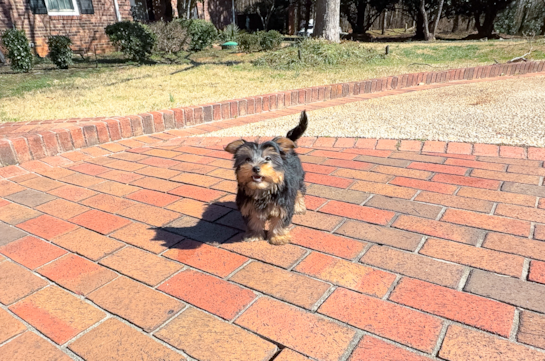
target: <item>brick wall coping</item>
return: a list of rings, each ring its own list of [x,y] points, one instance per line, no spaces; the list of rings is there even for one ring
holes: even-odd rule
[[[0,123],[0,167],[53,156],[74,150],[151,134],[160,139],[165,139],[171,136],[155,134],[167,131],[169,135],[184,136],[194,134],[196,125],[201,131],[211,131],[236,126],[250,122],[287,115],[304,105],[345,98],[358,97],[357,102],[363,94],[380,93],[392,95],[392,91],[416,87],[410,90],[422,90],[429,89],[428,85],[448,83],[459,84],[465,81],[475,81],[516,75],[545,73],[545,61],[529,62],[491,65],[434,72],[421,72],[360,81],[342,83],[291,90],[207,104],[155,111],[136,115],[22,122]]]

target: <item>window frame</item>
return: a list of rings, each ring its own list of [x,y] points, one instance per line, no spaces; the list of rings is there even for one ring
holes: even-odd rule
[[[47,9],[47,12],[49,16],[79,16],[80,14],[79,8],[77,2],[77,0],[68,0],[72,2],[74,8],[73,11],[50,11],[48,5],[48,0],[44,0],[45,5]]]

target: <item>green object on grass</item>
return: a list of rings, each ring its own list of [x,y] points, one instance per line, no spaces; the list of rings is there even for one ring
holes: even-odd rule
[[[238,43],[233,41],[231,41],[221,44],[222,49],[233,49],[237,47],[238,45]]]

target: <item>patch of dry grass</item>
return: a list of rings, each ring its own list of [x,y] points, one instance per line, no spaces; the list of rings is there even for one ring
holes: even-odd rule
[[[255,66],[249,63],[261,54],[228,54],[215,50],[206,52],[193,59],[202,65],[194,66],[188,64],[182,65],[125,66],[107,70],[88,72],[84,69],[78,71],[83,75],[66,78],[61,71],[51,70],[48,76],[53,78],[45,86],[27,90],[0,99],[0,121],[22,121],[79,117],[110,116],[135,114],[168,108],[206,103],[304,87],[430,70],[429,66],[412,63],[427,63],[438,69],[443,69],[490,64],[496,59],[501,62],[525,53],[528,46],[524,41],[446,42],[422,43],[370,43],[366,45],[381,54],[387,44],[391,53],[388,57],[378,57],[371,62],[346,66],[314,68],[300,71],[288,70],[273,70]],[[35,74],[0,74],[0,84],[25,82],[28,77],[40,78]],[[534,48],[533,58],[545,59],[545,42],[541,40]]]

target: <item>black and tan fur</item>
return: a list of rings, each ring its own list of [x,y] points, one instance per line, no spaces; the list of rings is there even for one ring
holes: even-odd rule
[[[263,143],[248,142],[242,139],[233,142],[224,147],[227,152],[234,154],[234,164],[238,185],[236,202],[245,222],[247,229],[245,240],[252,241],[267,239],[271,244],[280,245],[290,243],[290,231],[293,214],[304,214],[306,210],[304,199],[305,192],[304,173],[300,160],[294,150],[296,146],[295,142],[302,136],[308,125],[307,113],[303,111],[298,125],[287,133],[286,137],[279,137]],[[269,221],[269,229],[266,236],[265,226]]]

